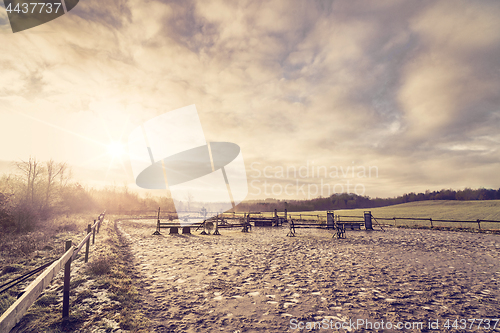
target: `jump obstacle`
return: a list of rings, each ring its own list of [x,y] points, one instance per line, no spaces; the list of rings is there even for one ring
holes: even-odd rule
[[[296,222],[292,219],[291,219],[289,231],[287,235],[289,237],[295,237],[296,231],[297,228],[316,229],[335,229],[335,234],[331,237],[345,238],[345,224],[336,223],[333,211],[327,211],[327,223],[316,223],[309,221],[304,221],[304,220]]]
[[[373,216],[369,210],[364,212],[363,220],[341,221],[341,216],[335,215],[333,211],[327,211],[327,219],[326,223],[319,222],[315,223],[305,220],[295,221],[291,218],[290,229],[287,236],[291,237],[295,237],[296,231],[297,228],[318,229],[335,229],[335,234],[331,237],[342,238],[346,238],[346,230],[360,230],[363,225],[365,230],[373,230],[372,218],[382,231],[386,231],[383,228]],[[360,218],[356,216],[343,216],[346,217]]]
[[[276,227],[281,226],[285,223],[289,223],[289,228],[288,237],[295,237],[298,228],[315,229],[334,229],[335,232],[332,237],[341,238],[346,238],[346,230],[361,230],[362,225],[367,230],[373,230],[372,217],[375,221],[382,229],[382,227],[371,214],[371,211],[364,211],[364,220],[357,220],[341,221],[341,216],[336,215],[331,211],[327,211],[327,217],[326,222],[320,218],[320,215],[314,215],[300,214],[298,219],[288,218],[287,210],[284,211],[284,217],[279,216],[276,208],[273,217],[263,217],[261,212],[238,213],[234,212],[228,213],[220,213],[202,222],[187,226],[181,226],[180,223],[172,221],[174,215],[169,215],[169,222],[160,222],[160,209],[159,207],[157,217],[157,227],[153,235],[161,235],[160,230],[168,227],[170,235],[175,234],[179,234],[179,229],[182,229],[182,234],[191,234],[191,228],[195,227],[197,232],[201,228],[203,228],[202,235],[209,235],[211,230],[215,228],[213,235],[220,235],[219,229],[242,228],[241,232],[249,232],[252,227],[252,222],[255,227]],[[302,216],[318,216],[317,223],[310,219],[302,219]],[[194,218],[198,219],[201,217],[193,217],[185,216],[184,219]],[[360,218],[353,216],[342,216],[350,218]],[[207,214],[206,210],[201,211],[206,216]],[[227,221],[238,221],[234,224]]]
[[[160,222],[160,206],[158,210],[157,221],[157,228],[153,235],[161,235],[160,230],[160,229],[164,228],[168,228],[169,229],[169,233],[170,235],[175,234],[179,234],[179,229],[182,228],[182,234],[191,234],[191,227],[196,227],[200,225],[200,223],[189,226],[182,226],[178,223],[174,223],[170,217],[169,222]]]

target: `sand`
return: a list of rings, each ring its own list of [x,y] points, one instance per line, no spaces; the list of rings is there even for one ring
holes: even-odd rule
[[[390,228],[386,232],[347,231],[347,239],[332,239],[330,230],[299,229],[295,238],[286,237],[289,228],[253,228],[250,233],[224,229],[221,236],[202,236],[198,230],[191,235],[169,236],[168,230],[162,229],[162,236],[153,236],[155,222],[151,220],[126,220],[117,222],[120,231],[127,239],[142,277],[137,284],[154,332],[293,332],[316,322],[316,331],[334,332],[391,331],[374,328],[381,325],[414,325],[410,332],[460,331],[443,327],[448,319],[450,326],[455,319],[488,319],[500,318],[500,236],[474,233]],[[500,331],[500,322],[495,330],[483,330],[476,321],[468,331]]]

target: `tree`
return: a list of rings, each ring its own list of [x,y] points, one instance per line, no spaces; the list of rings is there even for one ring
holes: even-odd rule
[[[16,167],[20,170],[22,174],[25,178],[26,186],[25,191],[25,195],[24,199],[30,200],[32,205],[34,205],[37,198],[35,197],[36,191],[36,186],[38,183],[40,174],[42,170],[39,161],[34,158],[30,157],[28,161],[15,162]]]
[[[61,184],[63,183],[67,184],[67,178],[65,179],[64,177],[67,167],[66,163],[56,163],[51,159],[46,162],[46,179],[45,200],[44,204],[43,209],[47,214],[49,209],[50,211],[51,202],[50,202],[53,194],[53,190],[56,182],[56,179],[59,175]]]
[[[64,196],[63,194],[62,202],[65,208],[67,213],[69,212],[74,213],[78,213],[95,210],[98,208],[100,209],[103,207],[98,207],[97,203],[91,196],[88,190],[78,183],[66,186],[63,190]]]
[[[10,214],[10,195],[4,193],[0,193],[0,224],[2,227],[6,227],[11,225],[12,223],[12,217]]]

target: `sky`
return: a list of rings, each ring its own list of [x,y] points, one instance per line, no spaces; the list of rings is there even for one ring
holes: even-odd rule
[[[4,8],[0,8],[0,157],[4,172],[11,161],[27,160],[31,156],[43,161],[50,159],[72,166],[74,179],[91,187],[128,184],[129,188],[138,190],[127,151],[127,138],[133,130],[151,118],[195,104],[207,142],[231,142],[239,145],[246,169],[248,184],[248,199],[304,199],[346,192],[373,197],[389,197],[428,190],[500,187],[500,1],[349,1],[106,1],[82,0],[72,11],[48,23],[13,34]],[[150,190],[156,195],[163,190]]]

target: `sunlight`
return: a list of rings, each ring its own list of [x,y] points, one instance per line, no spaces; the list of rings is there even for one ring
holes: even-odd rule
[[[108,154],[114,158],[116,158],[120,157],[126,153],[126,150],[124,144],[121,143],[116,141],[114,141],[107,145]]]

